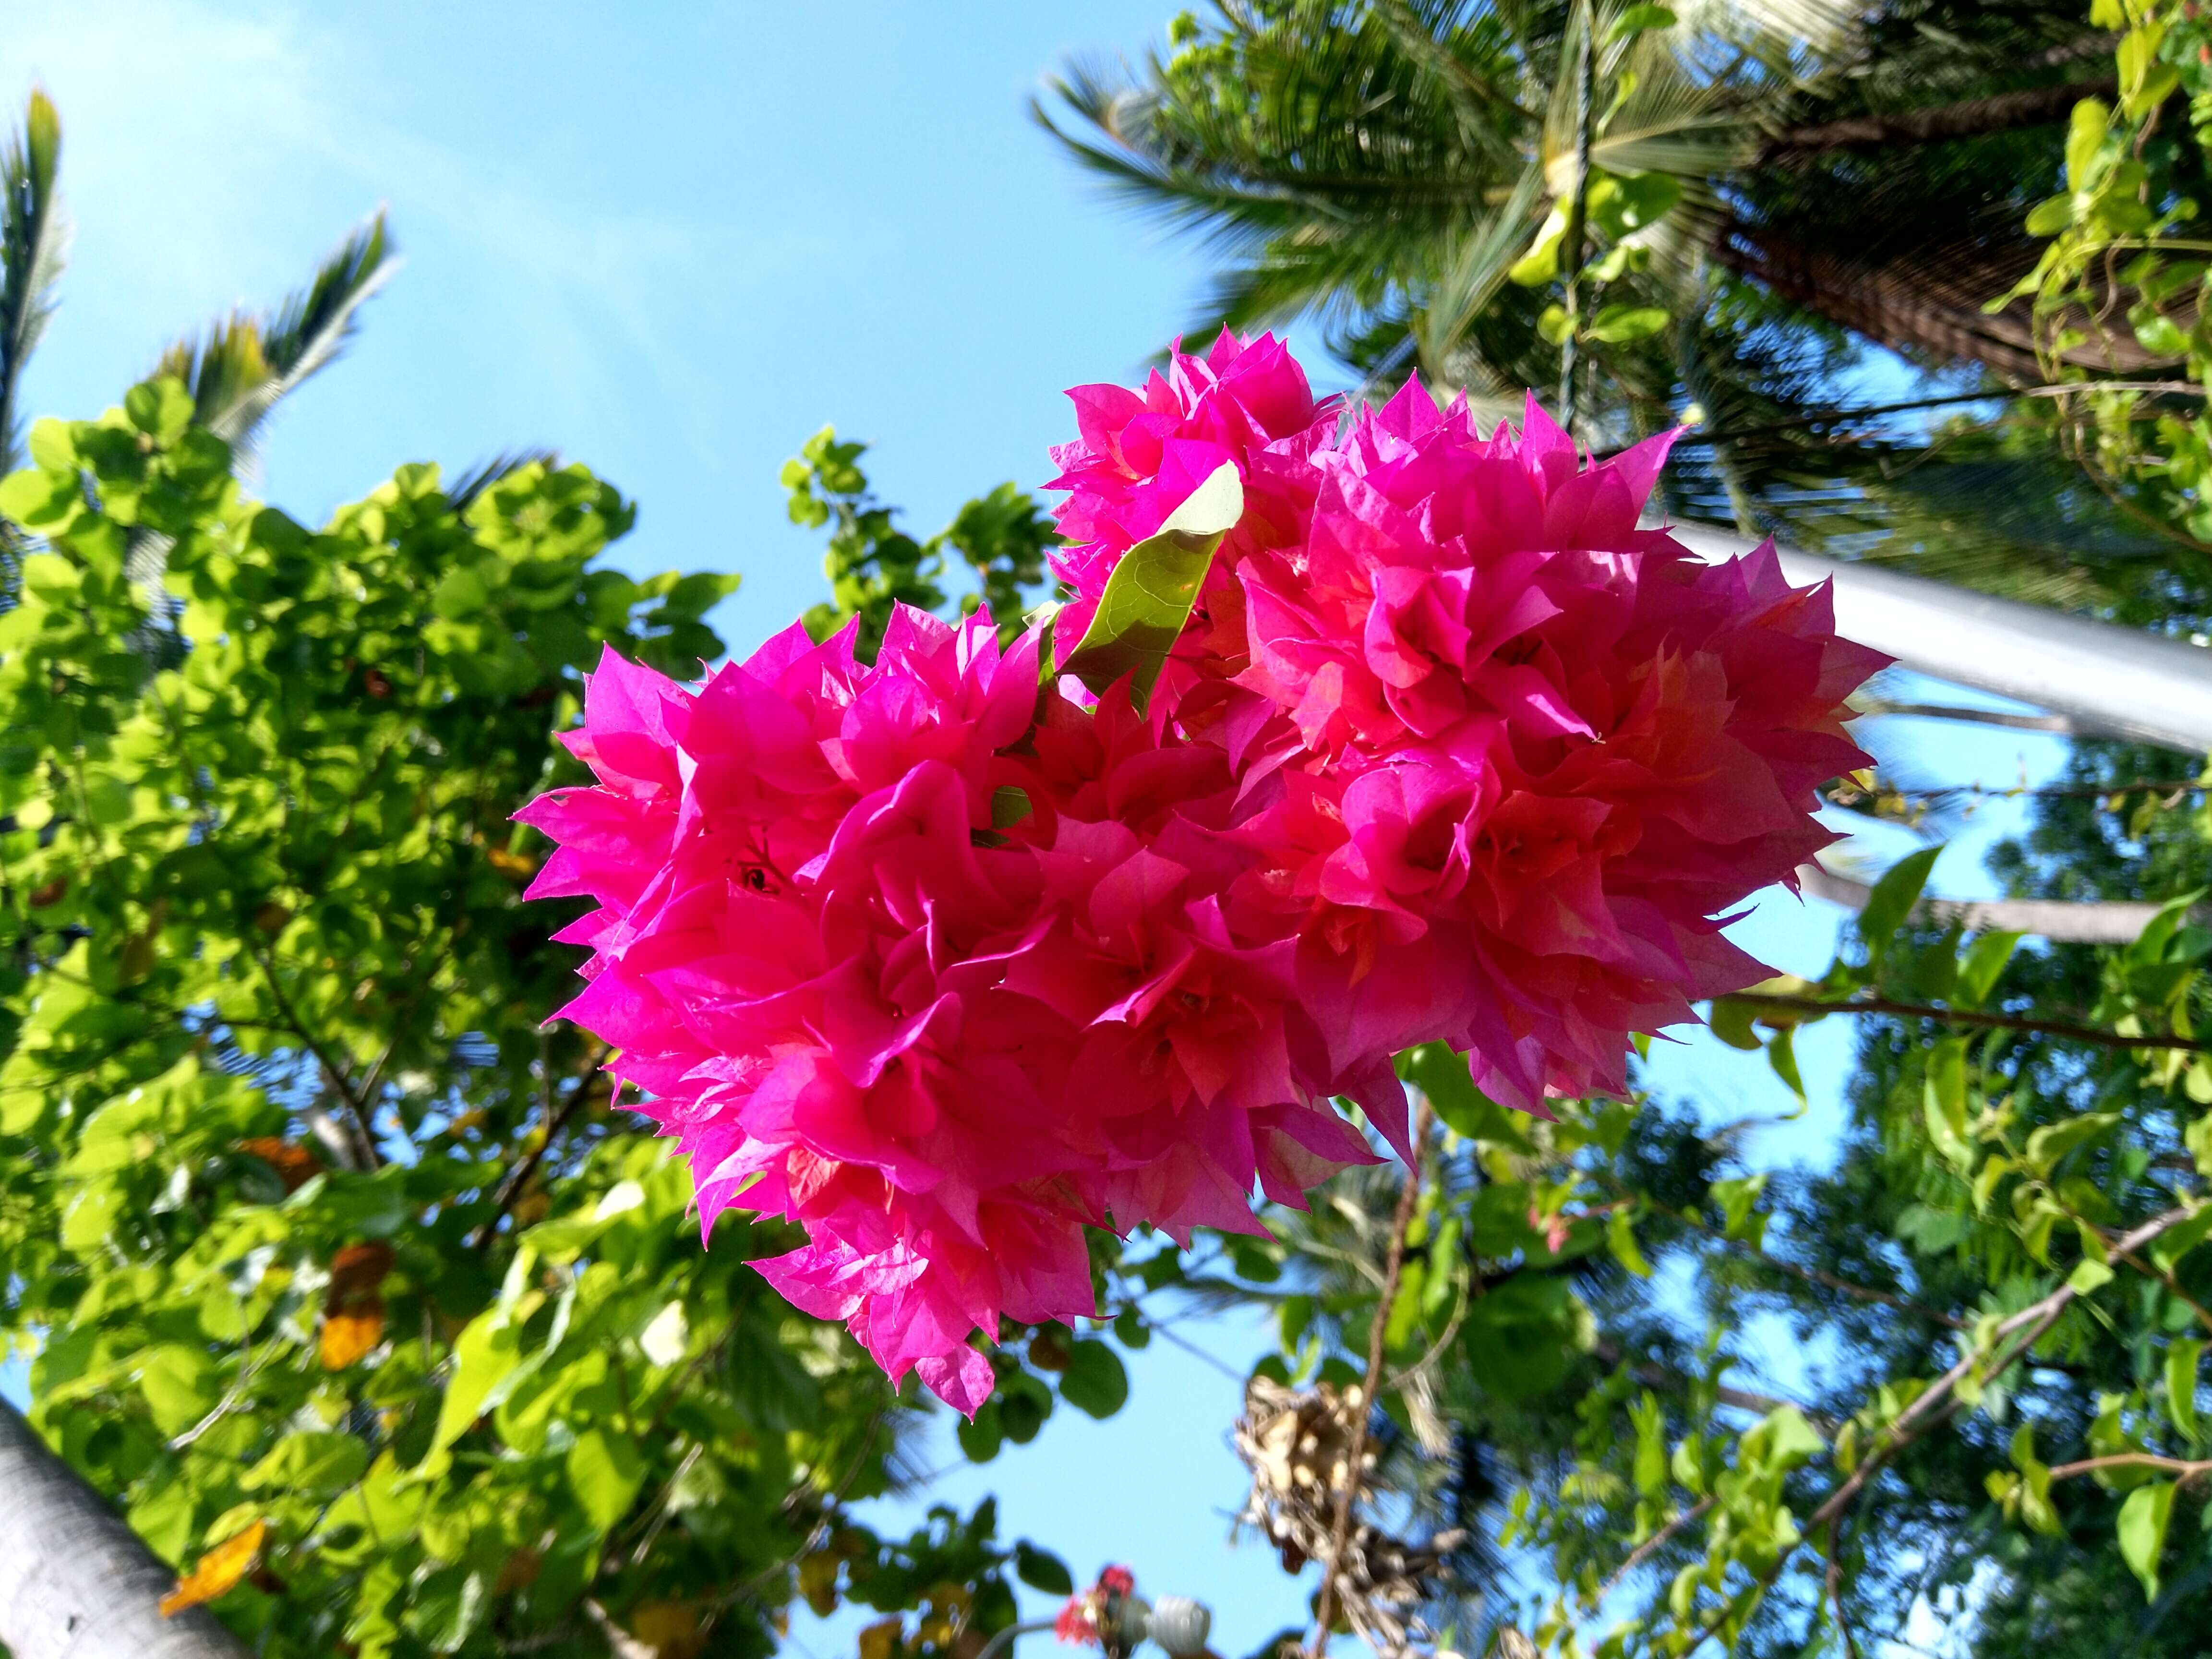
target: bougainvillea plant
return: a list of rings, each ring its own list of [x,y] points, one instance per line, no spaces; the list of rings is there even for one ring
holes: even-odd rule
[[[971,1414],[994,1385],[975,1332],[1095,1313],[1085,1228],[1255,1231],[1251,1191],[1289,1205],[1340,1167],[1375,1158],[1339,1101],[1403,1151],[1408,1112],[1393,1056],[1419,1043],[1449,1042],[1495,1100],[1543,1115],[1547,1097],[1622,1091],[1632,1037],[1694,1018],[1690,1004],[1764,976],[1721,933],[1734,908],[1832,839],[1813,817],[1814,786],[1867,763],[1841,729],[1842,701],[1882,659],[1836,636],[1826,592],[1789,587],[1770,552],[1710,566],[1638,519],[1668,451],[1665,437],[1592,464],[1538,407],[1487,436],[1415,384],[1377,410],[1319,400],[1280,342],[1224,336],[1204,359],[1180,353],[1142,389],[1078,389],[1079,441],[1056,450],[1066,605],[1003,647],[988,611],[955,625],[902,608],[867,662],[851,629],[819,642],[797,625],[692,690],[608,653],[569,744],[599,781],[544,796],[521,815],[559,844],[531,891],[596,903],[560,937],[590,947],[586,989],[562,1013],[619,1051],[609,1066],[689,1158],[704,1224],[732,1206],[802,1223],[808,1245],[756,1266],[798,1308],[845,1322],[894,1378],[908,1372]]]

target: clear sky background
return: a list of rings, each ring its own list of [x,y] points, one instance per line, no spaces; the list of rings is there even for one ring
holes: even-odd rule
[[[1192,314],[1205,269],[1200,252],[1136,223],[1109,204],[1028,118],[1027,100],[1073,52],[1139,53],[1158,36],[1175,0],[834,4],[192,3],[189,0],[76,0],[9,16],[0,35],[0,99],[45,84],[64,121],[64,189],[78,228],[60,313],[27,380],[28,412],[86,416],[116,401],[170,341],[232,307],[273,305],[360,219],[384,203],[407,264],[368,308],[353,353],[282,408],[261,455],[263,493],[310,522],[413,459],[461,469],[501,451],[543,444],[590,465],[641,502],[639,529],[617,552],[628,568],[738,569],[745,585],[715,619],[742,652],[821,596],[818,539],[787,524],[777,468],[823,422],[875,445],[867,464],[881,493],[927,534],[964,499],[1009,477],[1032,487],[1049,475],[1045,447],[1070,434],[1063,386],[1133,374]],[[1266,1548],[1226,1542],[1244,1478],[1225,1441],[1243,1372],[1267,1340],[1257,1322],[1176,1327],[1202,1356],[1162,1338],[1136,1361],[1129,1408],[1103,1425],[1063,1410],[1035,1444],[964,1468],[940,1422],[917,1452],[921,1467],[948,1471],[929,1492],[869,1506],[885,1531],[915,1524],[929,1504],[1000,1496],[1002,1530],[1057,1548],[1084,1578],[1109,1559],[1130,1562],[1147,1591],[1197,1594],[1217,1608],[1217,1648],[1240,1656],[1299,1615],[1310,1584],[1291,1585]],[[1866,738],[1926,776],[2002,784],[2050,773],[2062,756],[2049,740],[1893,721]],[[1655,1080],[1722,1122],[1783,1104],[1759,1060],[1698,1039],[1664,1056]],[[1801,1045],[1813,1109],[1760,1141],[1766,1156],[1820,1161],[1834,1138],[1850,1034],[1829,1021]],[[1817,972],[1832,949],[1839,914],[1776,896],[1744,925],[1745,941],[1778,966]],[[1978,851],[2017,815],[1996,810],[1939,866],[1937,886],[1960,896],[1987,891]],[[849,1654],[854,1620],[799,1620],[793,1645],[811,1659]],[[1780,1382],[1808,1363],[1778,1344],[1760,1362]]]

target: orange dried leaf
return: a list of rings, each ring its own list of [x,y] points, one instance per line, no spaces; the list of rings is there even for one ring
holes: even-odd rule
[[[258,1520],[203,1554],[189,1573],[180,1576],[176,1589],[158,1604],[163,1617],[173,1617],[180,1611],[217,1599],[244,1579],[254,1565],[268,1532],[267,1522]]]
[[[512,878],[526,880],[535,875],[538,868],[537,861],[528,856],[511,852],[504,848],[495,848],[487,851],[486,859],[494,869]]]
[[[321,1328],[319,1347],[320,1361],[325,1370],[337,1371],[349,1368],[373,1351],[380,1341],[385,1328],[385,1307],[380,1298],[372,1297],[343,1311],[326,1314]]]

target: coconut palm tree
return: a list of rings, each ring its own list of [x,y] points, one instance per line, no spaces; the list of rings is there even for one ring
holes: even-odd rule
[[[1180,21],[1166,52],[1136,66],[1077,65],[1038,114],[1124,200],[1204,236],[1221,259],[1202,317],[1244,329],[1305,319],[1376,389],[1413,370],[1502,416],[1528,385],[1552,390],[1582,437],[1603,450],[1684,420],[1695,423],[1667,478],[1669,510],[1853,556],[1871,550],[1948,580],[2139,620],[2142,600],[2171,608],[2171,543],[2116,515],[2054,450],[2045,406],[2006,395],[2038,375],[2024,311],[1984,312],[2037,257],[2021,220],[2058,181],[2062,123],[2075,99],[2101,88],[2112,41],[2051,0],[1894,0],[1870,8],[1820,0],[1709,0],[1673,8],[1607,0],[1221,1],[1210,23]],[[1899,354],[1917,381],[1909,396],[1869,401],[1857,386],[1873,347]],[[2139,351],[2089,365],[2118,374],[2154,367]],[[1927,419],[1947,402],[1979,418]]]
[[[337,357],[353,332],[360,308],[397,269],[380,210],[354,232],[319,266],[308,285],[269,313],[234,313],[164,351],[155,371],[182,379],[194,397],[196,422],[230,443],[240,456],[250,455],[255,436],[277,404]],[[69,223],[58,191],[62,131],[57,111],[43,91],[31,92],[21,131],[0,141],[0,475],[24,461],[22,423],[17,400],[21,374],[56,308],[55,293],[65,264]]]

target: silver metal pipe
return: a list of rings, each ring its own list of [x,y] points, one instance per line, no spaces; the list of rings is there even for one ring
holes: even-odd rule
[[[2212,650],[2140,630],[2002,599],[1859,562],[1838,561],[1778,547],[1783,571],[1798,586],[1832,580],[1838,630],[1846,637],[1894,657],[1901,665],[1944,681],[1969,686],[2064,715],[2081,734],[2151,743],[2197,755],[2212,751]],[[1704,525],[1677,524],[1669,527],[1675,538],[1700,557],[1715,562],[1750,550],[1751,544],[1736,532]]]
[[[977,1656],[977,1659],[996,1659],[996,1656],[1022,1635],[1054,1630],[1056,1620],[1043,1620],[1019,1623],[1006,1627],[993,1636]]]

